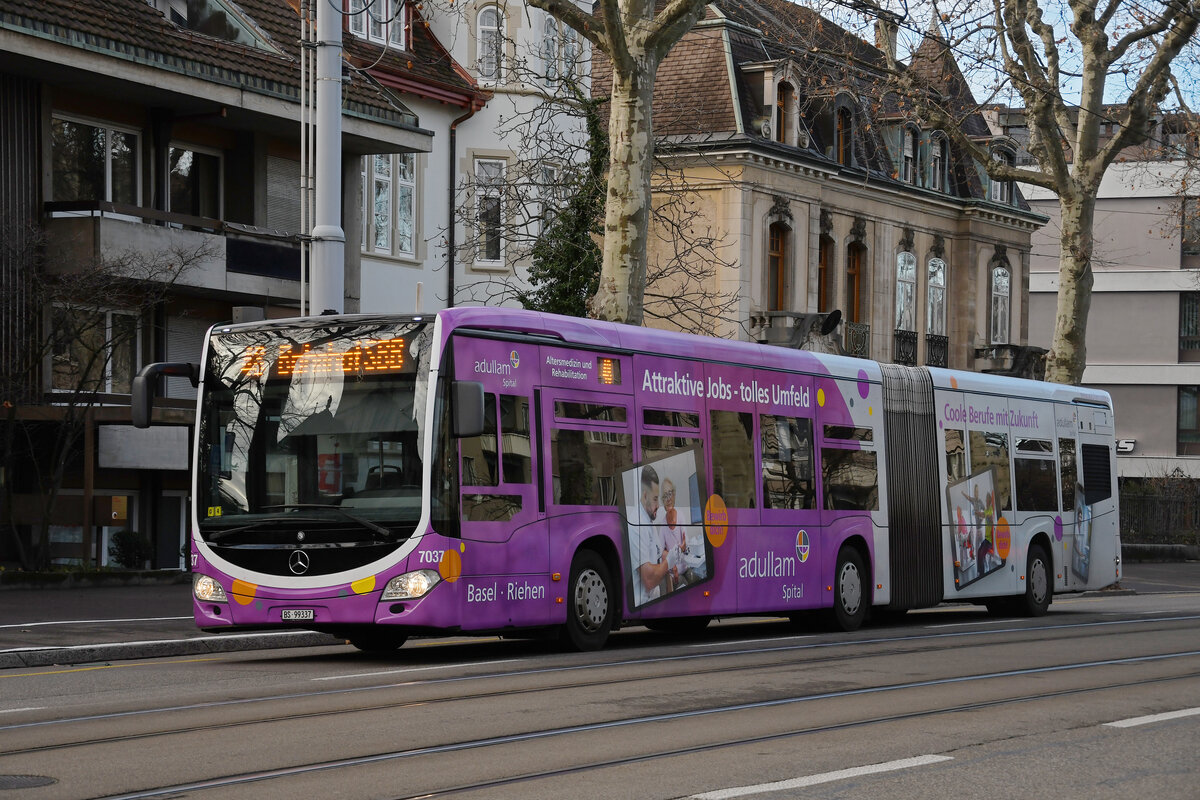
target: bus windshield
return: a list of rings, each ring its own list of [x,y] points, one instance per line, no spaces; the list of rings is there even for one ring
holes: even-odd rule
[[[199,430],[197,504],[201,536],[210,543],[257,540],[270,531],[293,534],[291,522],[335,541],[395,542],[410,536],[419,516],[421,504],[422,434],[427,393],[431,327],[422,322],[376,323],[215,330],[211,336]]]

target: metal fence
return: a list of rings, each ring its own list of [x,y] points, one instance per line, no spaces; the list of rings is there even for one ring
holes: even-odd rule
[[[1127,495],[1120,498],[1121,536],[1123,543],[1200,545],[1200,500],[1195,497],[1167,497],[1147,495]]]

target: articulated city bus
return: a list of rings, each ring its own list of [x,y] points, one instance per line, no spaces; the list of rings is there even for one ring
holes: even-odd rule
[[[947,602],[979,602],[995,613],[1045,614],[1054,593],[1100,588],[1120,579],[1113,408],[1108,394],[1090,389],[930,368],[918,368],[509,309],[457,308],[426,316],[335,316],[215,326],[207,337],[203,364],[150,364],[134,382],[134,424],[147,425],[157,375],[188,375],[199,384],[190,547],[196,622],[205,630],[304,628],[333,633],[368,651],[397,648],[412,634],[554,631],[576,649],[598,649],[618,626],[636,622],[655,629],[699,629],[715,616],[768,615],[808,619],[818,609],[843,630],[857,629],[870,611],[895,612]]]

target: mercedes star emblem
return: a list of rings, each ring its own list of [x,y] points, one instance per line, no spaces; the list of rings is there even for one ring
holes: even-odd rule
[[[295,574],[300,575],[306,573],[310,566],[310,559],[308,555],[305,551],[297,549],[292,552],[288,562],[290,570]]]

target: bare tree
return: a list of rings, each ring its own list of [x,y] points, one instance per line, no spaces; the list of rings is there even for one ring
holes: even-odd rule
[[[651,213],[651,183],[654,143],[651,114],[656,69],[674,44],[694,25],[705,7],[705,0],[669,0],[656,15],[654,0],[600,0],[598,17],[585,12],[568,0],[529,0],[530,5],[544,10],[585,37],[612,62],[613,76],[610,100],[608,192],[605,215],[603,257],[599,286],[590,311],[597,318],[640,325],[643,319],[643,298],[647,275],[647,244]]]
[[[136,347],[139,326],[150,324],[153,310],[166,300],[183,272],[214,255],[210,245],[156,253],[129,252],[59,274],[49,271],[42,257],[44,239],[37,234],[28,237],[21,253],[5,255],[22,264],[19,287],[8,287],[20,299],[20,308],[7,308],[27,321],[20,356],[0,363],[0,402],[3,406],[3,430],[0,434],[0,524],[8,531],[23,568],[41,570],[51,563],[50,528],[68,470],[79,460],[90,411],[111,394],[127,394],[138,365]],[[21,534],[13,497],[17,493],[38,497],[37,520],[25,539]]]
[[[997,182],[1021,182],[1046,189],[1058,197],[1061,214],[1059,284],[1055,331],[1046,366],[1046,379],[1075,385],[1081,381],[1086,359],[1085,341],[1093,278],[1093,219],[1101,183],[1108,168],[1126,152],[1151,140],[1162,107],[1173,87],[1184,98],[1171,65],[1187,53],[1196,33],[1200,3],[1174,0],[1150,7],[1127,0],[1073,0],[1059,5],[1037,0],[996,0],[981,9],[978,3],[952,1],[934,5],[935,24],[924,45],[926,55],[954,60],[967,71],[971,85],[994,90],[977,103],[941,83],[930,83],[922,70],[906,68],[887,47],[891,83],[920,116],[941,128]],[[986,138],[969,136],[961,127],[964,119],[1011,93],[1023,103],[1032,163],[1023,165],[997,155]],[[884,13],[884,25],[909,24],[906,19]],[[879,8],[868,13],[878,18]]]

